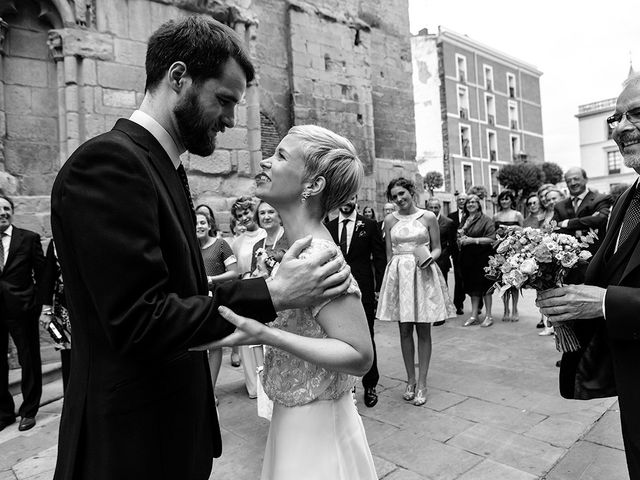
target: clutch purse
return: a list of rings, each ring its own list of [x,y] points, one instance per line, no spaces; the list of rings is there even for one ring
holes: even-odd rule
[[[420,245],[415,248],[414,253],[414,257],[416,261],[416,265],[421,269],[427,268],[433,261],[430,250],[428,249],[426,245]]]

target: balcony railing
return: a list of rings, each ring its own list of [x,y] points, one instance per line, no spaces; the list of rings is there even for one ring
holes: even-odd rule
[[[496,162],[497,160],[497,151],[495,150],[490,150],[490,161],[492,162]]]
[[[468,110],[465,108],[460,108],[459,114],[461,119],[468,119]]]
[[[510,125],[512,130],[518,130],[518,121],[516,120],[511,120]]]
[[[515,87],[509,87],[509,95],[511,98],[515,98]]]
[[[491,114],[489,114],[488,117],[488,124],[493,126],[494,124],[495,126],[495,116]]]
[[[486,89],[489,91],[493,91],[492,81],[488,79],[486,81]]]
[[[459,82],[462,83],[466,83],[466,76],[464,72],[463,71],[459,71],[458,74]]]

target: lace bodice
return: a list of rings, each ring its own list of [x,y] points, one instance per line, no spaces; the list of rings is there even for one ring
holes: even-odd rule
[[[424,210],[418,210],[416,213],[408,215],[401,215],[396,212],[391,213],[399,221],[391,227],[391,231],[392,251],[394,255],[399,254],[404,254],[413,253],[417,245],[426,245],[428,248],[430,240],[429,233],[425,225],[418,220],[424,214]]]
[[[328,370],[301,359],[292,354],[274,347],[266,346],[263,376],[263,384],[265,392],[273,401],[286,406],[295,406],[307,404],[317,399],[322,400],[330,400],[338,398],[347,391],[351,390],[355,384],[357,377]],[[318,338],[328,338],[326,333],[316,319],[321,309],[333,300],[329,300],[321,304],[301,309],[286,310],[279,313],[271,327],[289,331],[305,337]],[[301,259],[321,250],[335,250],[344,262],[341,252],[333,241],[323,240],[313,240],[311,244],[300,256]],[[356,295],[360,299],[360,291],[356,281],[351,276],[351,283],[346,294]]]

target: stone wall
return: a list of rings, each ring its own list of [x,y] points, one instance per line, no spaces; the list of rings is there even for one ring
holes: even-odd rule
[[[48,237],[48,197],[55,173],[73,151],[87,139],[111,129],[117,118],[129,116],[143,98],[145,45],[150,34],[165,21],[196,13],[206,13],[231,26],[246,43],[256,64],[258,75],[237,111],[238,126],[218,136],[218,150],[207,159],[186,153],[183,158],[197,204],[205,201],[219,214],[218,223],[226,231],[230,206],[236,196],[253,193],[253,179],[263,155],[271,155],[278,141],[294,123],[319,123],[352,139],[366,165],[367,178],[359,197],[369,205],[384,201],[381,192],[392,175],[414,176],[415,168],[415,141],[408,12],[407,0],[372,2],[361,0],[326,0],[311,2],[292,0],[10,0],[0,4],[0,41],[2,57],[0,88],[0,187],[18,199],[17,223],[31,228]]]

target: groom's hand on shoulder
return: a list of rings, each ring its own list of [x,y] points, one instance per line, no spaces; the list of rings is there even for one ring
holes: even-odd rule
[[[315,253],[303,259],[299,258],[300,253],[311,244],[312,237],[308,236],[294,242],[283,258],[275,276],[267,282],[272,301],[276,311],[314,305],[328,299],[333,298],[345,292],[350,284],[350,269],[337,255],[337,251],[325,250]]]

